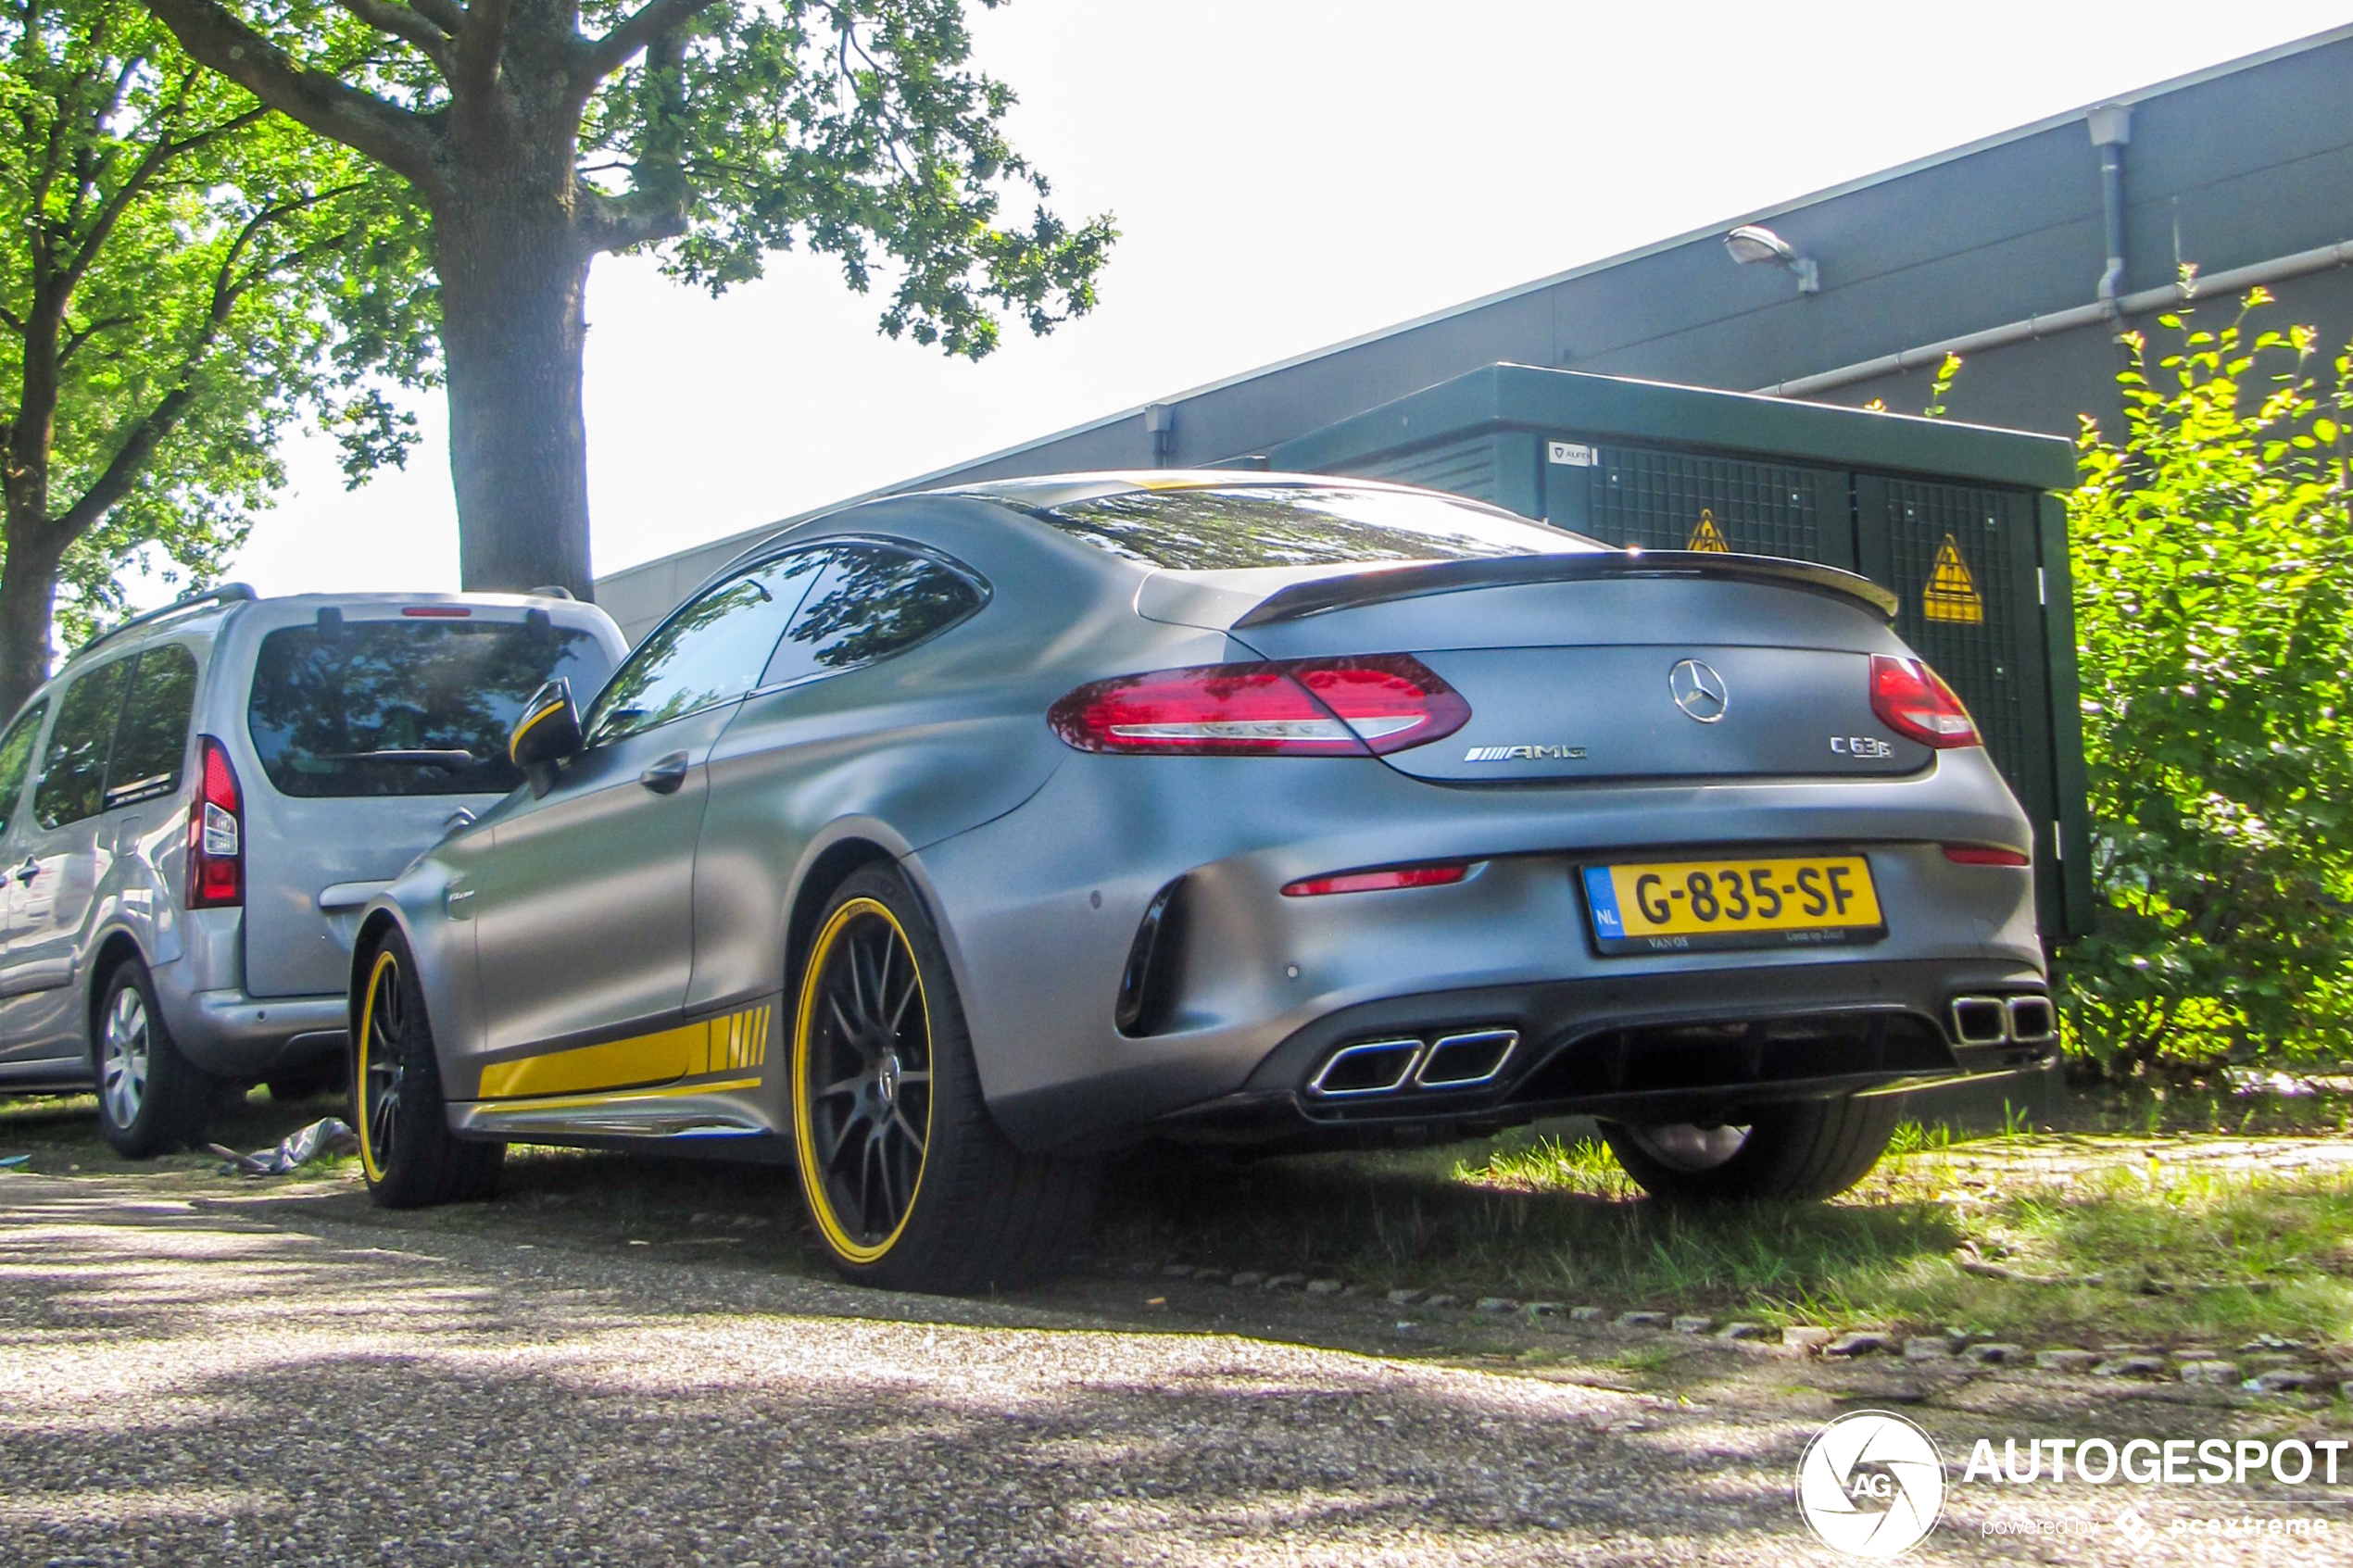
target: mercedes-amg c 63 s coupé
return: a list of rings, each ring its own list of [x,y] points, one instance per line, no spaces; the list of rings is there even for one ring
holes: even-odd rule
[[[367,909],[355,944],[349,1015],[365,1175],[381,1201],[418,1205],[486,1192],[509,1140],[696,1151],[793,1161],[822,1248],[849,1278],[924,1290],[980,1289],[1048,1272],[1085,1240],[1102,1152],[1158,1137],[1308,1148],[1477,1132],[1568,1111],[1590,1112],[1650,1193],[1682,1200],[1829,1196],[1858,1180],[1885,1148],[1902,1085],[2025,1067],[2054,1049],[2024,817],[1953,693],[1891,631],[1891,595],[1820,565],[1733,554],[1622,551],[1462,498],[1369,481],[1203,470],[1030,479],[876,500],[803,522],[747,553],[685,602],[579,708],[561,681],[524,706],[510,745],[528,784],[442,839]]]

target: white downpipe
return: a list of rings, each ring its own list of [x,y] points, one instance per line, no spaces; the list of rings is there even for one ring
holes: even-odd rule
[[[2187,304],[2196,296],[2223,295],[2353,263],[2353,239],[2197,278],[2193,291],[2175,283],[2120,296],[2114,306],[2097,302],[2002,325],[1755,389],[1763,395],[1799,397],[1939,363],[1949,354],[1969,355],[2113,320],[2117,315],[2135,315]]]

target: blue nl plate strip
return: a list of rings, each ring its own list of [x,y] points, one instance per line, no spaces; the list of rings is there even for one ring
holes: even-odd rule
[[[1598,935],[1604,940],[1622,940],[1627,935],[1617,899],[1611,873],[1606,867],[1585,867],[1582,872],[1588,900]]]

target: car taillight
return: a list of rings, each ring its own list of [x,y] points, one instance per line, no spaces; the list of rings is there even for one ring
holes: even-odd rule
[[[1888,727],[1911,739],[1938,749],[1981,746],[1981,735],[1962,702],[1934,671],[1919,659],[1874,655],[1870,666],[1870,699],[1873,711]]]
[[[1471,714],[1466,700],[1410,655],[1381,656],[1201,666],[1116,678],[1079,687],[1054,704],[1048,716],[1059,737],[1079,750],[1128,754],[1357,756],[1390,753],[1439,739],[1462,727]]]
[[[238,782],[221,743],[208,736],[201,738],[197,789],[190,809],[186,901],[190,909],[237,907],[243,904],[242,809]]]
[[[1314,897],[1357,892],[1448,885],[1465,881],[1469,869],[1466,861],[1341,873],[1302,879],[1286,884],[1280,891],[1284,897]]]

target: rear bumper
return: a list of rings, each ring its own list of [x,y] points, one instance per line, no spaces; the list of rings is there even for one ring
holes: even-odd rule
[[[1198,1140],[1347,1144],[1370,1134],[1419,1130],[1436,1135],[1481,1132],[1543,1118],[1577,1113],[1633,1122],[1738,1122],[1742,1110],[1764,1104],[2039,1072],[2057,1051],[2055,1040],[1962,1044],[1950,1020],[1952,998],[1962,995],[2043,996],[2039,972],[2001,965],[1898,961],[1793,966],[1731,976],[1651,975],[1436,993],[1341,1010],[1297,1032],[1268,1054],[1239,1091],[1157,1118],[1155,1133]],[[1337,1052],[1407,1041],[1421,1048],[1393,1057],[1412,1063],[1394,1086],[1327,1094],[1315,1085]],[[1428,1082],[1433,1044],[1477,1032],[1508,1033],[1512,1047],[1491,1076],[1460,1087]]]
[[[182,992],[170,985],[168,966],[154,972],[157,997],[175,1043],[194,1064],[219,1077],[257,1079],[342,1052],[349,1038],[346,1000],[342,995],[256,999],[236,989]]]
[[[1813,783],[1467,790],[1413,782],[1378,764],[1172,759],[1073,759],[1033,801],[1002,819],[922,849],[905,863],[938,915],[991,1111],[1010,1137],[1031,1148],[1109,1144],[1286,1094],[1308,1125],[1521,1120],[1602,1098],[1590,1079],[1541,1095],[1522,1081],[1554,1052],[1612,1029],[1799,1019],[1856,1009],[1909,1015],[1904,1033],[1941,1052],[1739,1086],[1750,1096],[1823,1094],[2005,1066],[1957,1049],[1944,1019],[1954,996],[2041,992],[2045,984],[2029,871],[1952,863],[1940,842],[2023,845],[2032,837],[2020,811],[1982,757],[1963,753],[1914,778],[1851,784]],[[1826,847],[1867,855],[1888,919],[1885,935],[1852,946],[1604,955],[1594,945],[1575,868],[1600,860],[1675,852],[1758,854]],[[1298,1093],[1328,1048],[1383,1032],[1491,1027],[1517,1031],[1515,1060],[1477,1095],[1431,1098],[1395,1111],[1310,1115]],[[1291,880],[1346,870],[1442,859],[1473,861],[1471,875],[1453,885],[1308,897],[1281,895]],[[1174,884],[1177,918],[1149,1018],[1123,1033],[1117,1000],[1147,910]]]

